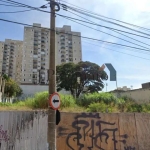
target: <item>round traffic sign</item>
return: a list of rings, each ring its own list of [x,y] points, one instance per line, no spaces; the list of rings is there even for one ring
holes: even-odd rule
[[[55,110],[59,109],[60,105],[60,97],[58,93],[53,93],[50,97],[50,106]]]

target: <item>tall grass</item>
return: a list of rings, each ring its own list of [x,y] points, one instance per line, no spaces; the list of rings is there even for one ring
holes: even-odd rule
[[[126,97],[118,98],[113,95],[114,94],[108,93],[94,93],[92,94],[87,94],[83,95],[77,99],[74,99],[74,97],[70,95],[66,95],[60,94],[61,104],[61,105],[60,109],[63,110],[71,112],[75,111],[78,112],[86,111],[89,112],[150,112],[150,103],[148,104],[138,104],[134,101],[133,100]],[[48,93],[46,90],[45,92],[41,92],[37,93],[32,97],[30,97],[23,101],[19,101],[12,104],[10,103],[0,103],[0,108],[4,108],[8,107],[8,109],[15,108],[19,108],[42,109],[46,109],[48,108],[49,98]]]
[[[14,105],[19,106],[24,106],[34,109],[38,109],[38,108],[42,109],[46,109],[48,108],[49,98],[47,90],[46,92],[40,92],[35,94],[34,97],[30,98],[30,97],[25,100],[26,101],[21,101],[14,103]],[[72,107],[75,105],[75,99],[70,95],[64,95],[60,94],[61,104],[61,108]]]

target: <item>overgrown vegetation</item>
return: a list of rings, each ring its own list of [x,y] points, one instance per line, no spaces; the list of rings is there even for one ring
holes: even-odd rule
[[[64,95],[60,94],[61,102],[61,106],[60,110],[62,111],[75,112],[103,112],[101,113],[108,112],[108,113],[115,112],[150,112],[150,104],[138,104],[134,101],[133,100],[126,97],[118,98],[116,98],[113,94],[109,93],[95,93],[91,94],[85,94],[80,97],[77,99],[76,99],[71,95]],[[13,104],[9,103],[0,103],[0,109],[5,109],[3,108],[10,109],[21,109],[19,110],[28,109],[47,109],[48,107],[48,92],[39,92],[41,93],[36,93],[34,97],[28,98],[26,100],[22,101],[17,101],[14,103]]]

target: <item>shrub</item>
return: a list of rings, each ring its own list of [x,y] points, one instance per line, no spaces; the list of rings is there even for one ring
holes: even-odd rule
[[[75,104],[75,98],[74,100],[73,96],[69,95],[64,95],[60,94],[61,104],[61,108],[69,107],[73,107]]]
[[[18,106],[26,106],[34,109],[37,108],[45,109],[48,108],[48,93],[47,91],[45,92],[40,92],[35,94],[34,97],[30,98],[28,98],[24,101],[20,101],[15,103],[14,104]],[[61,106],[61,108],[67,107],[71,107],[75,105],[75,99],[70,95],[64,95],[60,94]]]
[[[127,107],[127,112],[142,112],[143,108],[142,105],[138,104],[132,104]]]
[[[101,103],[93,103],[88,106],[87,111],[88,112],[112,112],[111,108],[108,108],[110,107],[103,102],[99,102]]]
[[[104,103],[108,105],[108,104],[115,103],[116,103],[117,98],[112,94],[110,93],[95,93],[91,94],[86,94],[77,99],[77,103],[78,105],[86,107],[92,103],[104,102]]]

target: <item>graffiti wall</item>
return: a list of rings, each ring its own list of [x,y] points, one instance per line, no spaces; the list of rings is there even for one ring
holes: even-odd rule
[[[57,128],[57,150],[62,150],[62,148],[65,150],[150,150],[150,141],[149,143],[150,135],[150,114],[138,114],[130,113],[122,114],[124,113],[117,114],[89,113],[84,113],[78,114],[72,113],[61,113],[61,121],[58,127]]]
[[[11,111],[7,112],[6,111],[2,112],[1,110],[0,115],[0,150],[47,150],[47,112],[43,111],[35,111],[25,112],[19,111],[15,112]]]

